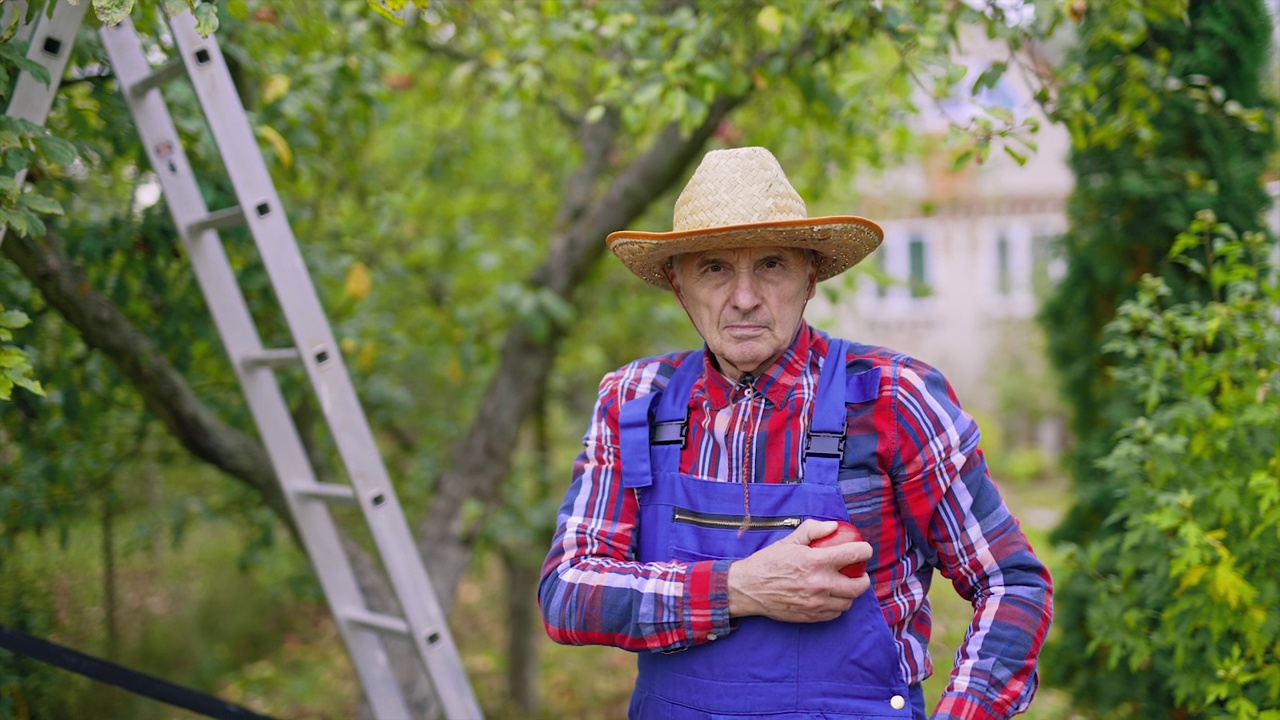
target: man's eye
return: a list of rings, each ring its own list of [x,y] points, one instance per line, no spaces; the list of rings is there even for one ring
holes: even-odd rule
[[[705,271],[709,273],[716,273],[720,272],[724,269],[722,265],[716,264],[710,264],[705,267]]]

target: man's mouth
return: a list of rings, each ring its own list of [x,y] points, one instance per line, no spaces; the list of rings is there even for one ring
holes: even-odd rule
[[[735,338],[750,338],[759,336],[767,331],[766,327],[762,325],[752,324],[736,324],[725,327],[725,334]]]

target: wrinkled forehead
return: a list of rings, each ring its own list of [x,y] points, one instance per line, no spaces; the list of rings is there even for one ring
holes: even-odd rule
[[[809,260],[813,258],[813,253],[810,249],[784,246],[763,246],[761,247],[747,247],[712,249],[696,251],[675,255],[670,260],[671,266],[676,267],[683,263],[696,264],[701,261],[716,260],[732,263],[739,262],[751,262],[770,257],[779,257],[785,259]]]

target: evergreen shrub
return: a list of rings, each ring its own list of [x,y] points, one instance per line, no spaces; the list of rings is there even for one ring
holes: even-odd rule
[[[1268,249],[1261,233],[1237,234],[1210,211],[1202,211],[1175,243],[1170,256],[1206,282],[1212,294],[1206,301],[1171,302],[1172,292],[1162,277],[1144,276],[1135,298],[1123,304],[1107,329],[1103,348],[1112,358],[1114,380],[1134,393],[1143,411],[1122,426],[1109,453],[1098,462],[1113,503],[1102,536],[1070,553],[1074,590],[1083,596],[1094,682],[1110,688],[1116,703],[1088,703],[1111,716],[1280,719],[1280,480],[1280,286],[1265,260]]]

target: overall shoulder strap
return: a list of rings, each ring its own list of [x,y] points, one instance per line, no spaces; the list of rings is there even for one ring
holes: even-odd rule
[[[836,339],[830,341],[828,352],[823,361],[812,418],[805,443],[804,481],[835,484],[846,439],[847,410],[846,405],[846,367],[848,348],[847,341]]]
[[[692,389],[703,366],[703,351],[695,351],[686,356],[677,368],[664,390],[658,390],[625,403],[620,410],[621,456],[623,487],[632,488],[649,487],[652,483],[654,469],[673,470],[678,469],[679,453],[686,441],[688,430],[688,418]]]

